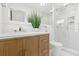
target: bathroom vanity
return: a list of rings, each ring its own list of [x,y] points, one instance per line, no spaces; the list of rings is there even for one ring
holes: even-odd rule
[[[24,33],[18,33],[18,34],[16,33],[12,34],[12,32],[9,36],[9,34],[4,34],[2,35],[1,33],[0,38],[0,56],[48,56],[49,54],[49,33],[43,32],[37,32],[33,33],[26,33],[28,34]]]

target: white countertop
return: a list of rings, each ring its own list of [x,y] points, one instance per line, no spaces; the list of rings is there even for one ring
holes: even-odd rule
[[[19,37],[28,36],[40,35],[45,34],[49,34],[49,32],[27,32],[29,33],[25,32],[17,32],[15,33],[1,33],[0,35],[0,39],[4,39],[11,38]]]

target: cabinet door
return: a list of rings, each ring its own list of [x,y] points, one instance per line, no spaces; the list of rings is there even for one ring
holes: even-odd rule
[[[39,45],[39,55],[42,56],[48,56],[49,54],[49,35],[42,35],[40,36]]]
[[[15,39],[11,39],[9,40],[5,40],[4,43],[4,55],[7,56],[17,56],[23,54],[19,52],[21,52],[21,46],[20,48],[21,42],[19,40]]]
[[[37,36],[34,36],[30,37],[26,38],[28,39],[25,38],[23,43],[24,49],[24,54],[27,56],[38,56],[38,43],[39,37]]]
[[[3,50],[4,45],[3,47],[3,43],[4,42],[0,41],[0,56],[3,56],[4,54],[4,50],[3,52],[4,48]]]

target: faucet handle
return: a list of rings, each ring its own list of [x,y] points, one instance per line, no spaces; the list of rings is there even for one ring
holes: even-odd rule
[[[21,27],[19,27],[19,31],[22,31]]]

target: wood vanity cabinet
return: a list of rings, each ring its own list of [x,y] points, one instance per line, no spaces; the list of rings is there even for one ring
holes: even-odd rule
[[[48,56],[49,54],[49,35],[47,34],[43,35],[31,36],[26,37],[22,37],[14,38],[4,39],[0,40],[0,56]]]
[[[0,45],[0,55],[7,56],[16,56],[21,55],[23,54],[19,51],[22,51],[22,40],[18,40],[15,38],[11,39],[9,39],[1,40],[0,43],[3,43],[1,44]],[[2,53],[1,51],[2,49]]]

